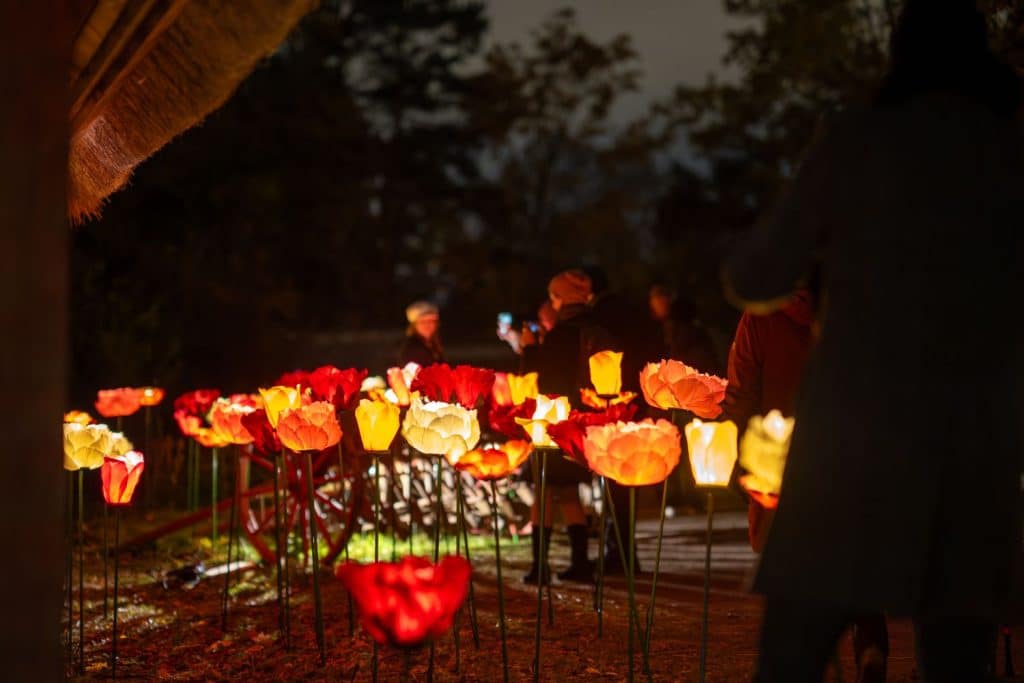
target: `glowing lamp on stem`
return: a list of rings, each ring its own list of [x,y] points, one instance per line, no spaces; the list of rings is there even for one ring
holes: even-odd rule
[[[119,456],[105,458],[101,467],[102,494],[107,505],[115,509],[114,570],[113,609],[111,659],[111,668],[112,678],[116,678],[118,631],[119,556],[120,509],[130,503],[144,468],[144,455],[136,451],[129,451]]]
[[[336,446],[342,438],[342,430],[337,420],[334,404],[322,401],[308,404],[295,409],[283,411],[278,418],[277,431],[279,439],[284,447],[296,452],[301,452],[305,454],[304,476],[308,499],[308,520],[311,550],[315,607],[315,632],[321,663],[325,662],[325,645],[319,567],[320,563],[319,548],[316,525],[313,478],[312,453]]]
[[[149,386],[151,387],[143,387],[138,389],[139,395],[139,402],[142,407],[153,407],[159,405],[165,397],[165,390],[161,388]]]
[[[622,388],[622,373],[621,368],[623,353],[606,350],[596,353],[589,358],[589,366],[591,382],[599,396],[605,397],[618,395]]]
[[[503,680],[507,683],[509,675],[505,610],[500,549],[500,529],[496,480],[508,477],[520,467],[529,457],[532,449],[530,443],[520,440],[506,442],[499,446],[474,450],[466,454],[456,465],[457,469],[467,472],[476,480],[490,482],[494,537],[499,610],[499,624],[502,648]]]
[[[778,504],[778,497],[781,489],[786,460],[795,423],[794,418],[786,418],[778,410],[773,410],[763,417],[757,416],[751,418],[740,442],[740,464],[748,473],[740,478],[740,484],[754,500],[767,509],[774,509]]]
[[[286,410],[293,410],[302,406],[304,402],[303,397],[304,393],[299,386],[286,386],[278,385],[265,389],[260,387],[259,392],[263,400],[263,406],[267,419],[272,427],[276,430],[279,417]]]
[[[685,427],[685,431],[694,478],[698,486],[709,489],[707,496],[707,521],[704,594],[699,670],[699,681],[706,681],[706,670],[711,562],[713,528],[714,498],[710,489],[728,486],[737,458],[737,448],[738,428],[732,421],[718,422],[706,422],[696,419]]]

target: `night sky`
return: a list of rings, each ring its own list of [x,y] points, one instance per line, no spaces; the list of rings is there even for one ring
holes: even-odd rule
[[[620,33],[630,34],[639,53],[644,74],[643,92],[620,105],[616,117],[624,120],[643,112],[648,102],[668,94],[677,83],[700,84],[712,72],[722,76],[721,60],[725,49],[725,32],[736,24],[726,17],[720,0],[578,0],[574,3],[563,0],[488,0],[491,19],[491,41],[519,41],[527,39],[530,32],[555,11],[567,6],[575,7],[582,29],[597,40],[606,40]]]

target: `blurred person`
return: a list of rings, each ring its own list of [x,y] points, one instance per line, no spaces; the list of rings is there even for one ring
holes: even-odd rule
[[[721,420],[733,420],[743,433],[750,418],[777,410],[786,416],[792,416],[805,364],[815,341],[816,333],[814,295],[807,289],[800,289],[778,311],[764,315],[745,312],[740,319],[728,358],[728,382]],[[876,613],[851,615],[853,644],[858,683],[885,682],[889,649],[887,624],[884,614]],[[766,509],[751,497],[748,503],[749,536],[752,548],[759,553],[763,550],[774,512]]]
[[[622,390],[640,393],[639,378],[641,371],[647,363],[662,360],[666,354],[661,327],[651,318],[642,298],[628,298],[611,289],[606,272],[600,266],[590,266],[583,269],[592,279],[594,295],[590,303],[592,319],[607,335],[605,345],[595,351],[609,349],[622,352]],[[612,521],[610,517],[604,533],[605,571],[610,574],[622,573],[625,568],[624,554],[618,546]],[[623,543],[629,545],[625,535],[628,524],[628,488],[608,480],[608,491],[613,500],[618,526],[623,536]],[[638,573],[640,567],[638,558],[636,564]],[[584,375],[586,382],[589,375]]]
[[[540,343],[528,343],[524,345],[523,372],[538,372],[539,392],[551,395],[567,396],[575,408],[580,406],[580,389],[589,384],[589,356],[608,345],[607,333],[594,323],[588,304],[593,297],[590,278],[580,270],[567,270],[553,277],[548,287],[551,310],[557,314],[557,320]],[[558,574],[559,579],[586,582],[593,581],[593,563],[588,556],[588,524],[579,495],[579,484],[593,481],[589,470],[564,458],[548,458],[544,529],[544,541],[546,545],[550,542],[554,507],[556,503],[566,524],[570,543],[570,566]],[[535,583],[541,575],[547,581],[548,569],[539,567],[540,543],[537,534],[532,534],[533,563],[523,582]],[[540,525],[539,496],[531,510],[531,523]],[[526,338],[530,342],[538,340]]]
[[[664,285],[657,284],[650,287],[648,299],[651,316],[661,327],[664,347],[668,358],[678,360],[704,373],[717,375],[721,373],[721,365],[713,343],[707,331],[697,320],[697,306],[687,298],[676,295]]]
[[[510,327],[504,328],[499,324],[497,332],[498,338],[507,343],[517,355],[523,355],[524,348],[542,343],[545,335],[553,328],[557,321],[557,313],[549,300],[545,300],[539,307],[537,313],[537,322],[527,321],[523,323],[520,330],[515,330]]]
[[[796,408],[796,423],[782,494],[754,585],[766,598],[756,681],[818,681],[850,616],[870,610],[914,618],[918,675],[932,683],[986,681],[996,624],[1009,601],[1020,542],[1021,418],[1021,331],[1003,301],[1018,302],[1022,296],[1020,218],[1024,211],[1024,156],[1016,120],[1022,98],[1018,76],[989,51],[985,20],[971,0],[908,0],[893,35],[891,68],[872,107],[844,112],[823,128],[782,203],[732,253],[723,272],[730,297],[755,313],[775,311],[813,270],[820,269],[822,281],[821,335],[809,362]]]
[[[406,316],[408,323],[405,340],[399,352],[398,365],[403,367],[410,362],[414,362],[423,367],[438,363],[443,363],[445,359],[444,352],[439,333],[440,325],[439,309],[434,304],[424,301],[417,301],[407,307]]]

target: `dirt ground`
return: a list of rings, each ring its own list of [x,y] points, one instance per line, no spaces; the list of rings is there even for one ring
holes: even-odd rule
[[[278,638],[278,614],[271,568],[258,567],[245,572],[232,591],[228,632],[220,630],[221,577],[210,577],[191,590],[175,587],[165,589],[158,579],[165,569],[204,550],[180,546],[171,551],[152,551],[122,557],[118,679],[132,680],[201,681],[370,681],[372,643],[357,625],[350,633],[347,594],[329,572],[324,572],[323,600],[326,623],[326,664],[320,664],[314,639],[312,593],[308,577],[297,574],[293,582],[292,615],[293,648],[286,651]],[[574,584],[557,584],[553,590],[554,625],[542,624],[541,681],[627,681],[627,593],[623,578],[610,577],[607,586],[603,637],[599,638],[590,587]],[[665,571],[660,577],[651,658],[653,681],[697,681],[702,595],[703,517],[683,517],[668,521],[664,551]],[[711,599],[707,681],[748,681],[754,667],[761,601],[743,589],[755,558],[745,546],[742,515],[731,513],[716,522],[714,584]],[[502,677],[494,564],[490,550],[480,549],[474,556],[479,648],[475,647],[467,613],[460,623],[461,656],[457,666],[453,636],[437,643],[434,681],[500,681]],[[503,543],[511,681],[532,680],[537,591],[518,582],[528,563],[528,540]],[[67,671],[72,679],[109,679],[110,620],[102,618],[102,569],[94,546],[89,548],[86,572],[85,675],[77,677],[75,652]],[[910,624],[892,621],[889,681],[914,681]],[[656,523],[647,519],[639,525],[640,556],[646,570],[652,568]],[[402,654],[382,647],[379,681],[398,681]],[[412,681],[427,681],[428,651],[412,653]],[[642,620],[650,597],[650,574],[638,577],[637,598]],[[843,682],[855,680],[848,637],[842,641]],[[1013,633],[1014,661],[1024,666],[1024,629]],[[567,550],[557,537],[552,562],[556,570],[566,563]],[[635,679],[644,680],[637,654]],[[999,653],[999,672],[1003,671],[1003,653]]]

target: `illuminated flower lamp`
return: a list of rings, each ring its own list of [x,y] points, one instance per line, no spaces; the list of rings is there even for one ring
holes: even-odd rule
[[[402,433],[409,446],[426,455],[436,455],[434,484],[435,502],[434,525],[434,562],[438,560],[440,553],[440,533],[445,517],[442,498],[442,473],[443,459],[454,465],[464,455],[476,446],[480,438],[480,429],[476,410],[445,402],[413,399],[403,420]],[[434,660],[434,646],[432,643],[427,677],[432,676]]]
[[[384,377],[380,376],[369,376],[361,382],[360,393],[365,394],[370,400],[383,401],[387,401],[386,394],[388,387],[387,383]]]
[[[452,372],[454,384],[454,398],[459,404],[468,409],[475,409],[487,397],[491,395],[496,376],[493,370],[464,365],[458,365]]]
[[[288,534],[286,530],[282,541],[282,530],[283,522],[281,518],[280,499],[281,475],[284,457],[279,440],[275,431],[282,411],[300,408],[305,401],[305,393],[300,382],[310,381],[310,376],[293,378],[299,381],[294,386],[278,385],[258,390],[263,402],[263,420],[256,418],[256,411],[242,417],[243,425],[248,429],[250,424],[257,429],[256,434],[249,430],[256,442],[273,449],[269,454],[274,464],[274,483],[275,558],[280,619],[286,648],[290,648],[290,620],[289,589],[284,584],[291,581],[286,549]],[[281,568],[282,548],[285,548],[285,568],[283,581]]]
[[[186,468],[186,507],[189,512],[194,512],[199,508],[200,488],[200,444],[196,437],[200,428],[206,426],[206,417],[213,402],[220,397],[220,391],[216,389],[198,389],[184,393],[176,398],[173,403],[174,417],[182,434],[187,437]]]
[[[144,468],[144,458],[142,453],[135,451],[128,452],[114,457],[105,457],[101,467],[102,491],[106,505],[114,508],[115,524],[114,557],[113,619],[112,626],[111,666],[112,679],[116,679],[118,631],[119,553],[120,512],[123,507],[129,505]]]
[[[433,564],[424,558],[408,556],[396,563],[380,562],[365,564],[348,562],[337,565],[335,573],[346,589],[358,601],[361,624],[377,644],[394,646],[403,652],[403,668],[401,680],[408,681],[413,651],[443,636],[452,626],[456,614],[466,598],[472,569],[463,557],[449,556]]]
[[[234,484],[231,488],[227,554],[224,585],[222,596],[222,630],[227,631],[231,573],[231,566],[238,533],[238,492],[241,487],[241,469],[239,461],[242,447],[253,443],[254,438],[245,427],[242,418],[256,411],[255,402],[251,397],[236,395],[228,399],[218,399],[210,410],[210,420],[212,428],[219,437],[235,447],[234,472]],[[219,502],[213,495],[211,508],[216,509]],[[213,450],[213,465],[216,469],[217,459],[217,451]],[[214,475],[214,486],[216,486],[216,475]]]
[[[74,476],[77,472],[78,562],[79,643],[78,662],[79,672],[84,675],[84,496],[84,470],[89,469],[97,469],[102,466],[103,460],[110,451],[111,434],[106,424],[81,425],[75,421],[63,424],[63,467],[69,474],[68,518],[69,528],[73,525],[71,501],[74,497]],[[69,613],[69,635],[73,622],[71,618],[71,594],[70,568],[72,561],[70,554],[72,550],[69,545],[68,569],[69,581],[68,609]]]
[[[553,397],[537,394],[534,414],[528,419],[516,418],[516,422],[524,429],[539,456],[532,459],[533,467],[533,480],[538,489],[539,501],[539,521],[532,533],[537,533],[539,541],[539,578],[537,584],[537,608],[535,634],[534,680],[539,681],[541,646],[541,620],[543,608],[543,593],[545,582],[548,587],[548,624],[553,625],[553,604],[550,581],[544,581],[544,569],[547,565],[547,557],[544,540],[544,522],[546,518],[546,478],[548,453],[557,452],[558,447],[546,431],[549,426],[567,420],[571,410],[568,398],[564,396]]]
[[[314,402],[295,409],[282,411],[277,423],[277,433],[283,447],[305,455],[304,474],[308,499],[308,520],[311,549],[315,606],[315,632],[321,663],[325,663],[325,644],[319,569],[320,561],[319,548],[315,518],[312,453],[336,446],[342,437],[342,431],[336,416],[334,404],[326,402]]]
[[[676,360],[664,360],[659,363],[650,363],[641,371],[640,382],[644,397],[650,406],[664,410],[689,412],[701,419],[716,419],[722,412],[721,403],[724,398],[727,385],[727,381],[718,377],[702,373]]]
[[[584,454],[591,469],[600,476],[607,477],[629,489],[629,527],[624,531],[616,528],[618,547],[622,548],[623,533],[627,538],[628,552],[626,571],[629,594],[628,679],[633,679],[634,647],[634,614],[637,610],[635,594],[635,547],[636,487],[663,483],[679,463],[682,451],[679,430],[667,420],[645,420],[641,422],[620,422],[588,427],[584,443]],[[644,671],[650,675],[647,652],[653,623],[653,606],[656,596],[657,570],[653,580],[651,601],[648,606],[646,630],[640,634],[644,657]],[[614,505],[609,495],[607,499],[615,522]],[[663,527],[659,532],[659,548],[663,532]]]
[[[363,381],[368,377],[368,371],[364,369],[347,368],[343,370],[331,365],[327,365],[316,369],[308,377],[314,400],[332,403],[339,410],[353,410],[359,395]]]
[[[97,399],[95,403],[96,410],[104,418],[117,418],[117,430],[122,431],[124,417],[129,416],[137,412],[141,405],[141,396],[139,391],[134,388],[123,387],[114,389],[101,390],[97,392]]]
[[[103,614],[106,619],[109,611],[109,590],[108,575],[109,542],[108,531],[109,527],[107,506],[103,510],[102,526],[103,560]],[[119,457],[135,449],[133,445],[121,432],[110,432],[109,450],[104,457]]]
[[[605,350],[594,354],[588,359],[590,378],[593,389],[586,387],[580,388],[582,404],[596,410],[604,410],[613,406],[629,404],[637,395],[631,392],[622,393],[622,366],[623,353],[609,350]],[[603,636],[604,551],[598,554],[597,585],[595,596],[595,609],[598,621],[598,638]],[[604,535],[607,523],[607,505],[605,501],[607,487],[605,477],[599,477],[599,487],[602,494],[599,527]],[[579,449],[582,458],[582,442]]]
[[[165,390],[161,388],[152,386],[147,386],[136,389],[139,395],[139,400],[144,418],[144,439],[143,444],[145,449],[149,450],[150,446],[151,427],[152,419],[152,409],[160,404],[163,400],[165,396]]]
[[[737,458],[738,429],[734,422],[704,422],[695,418],[685,429],[691,467],[697,487],[707,488],[707,522],[703,610],[699,672],[701,682],[706,679],[706,667],[713,521],[714,508],[713,489],[728,486]]]
[[[89,413],[82,411],[73,410],[65,413],[63,419],[64,424],[75,423],[84,426],[93,424],[95,421]]]
[[[778,503],[789,446],[795,423],[794,418],[786,418],[777,410],[772,410],[764,417],[754,416],[749,421],[740,443],[740,464],[747,473],[740,478],[740,484],[748,494],[759,504],[766,509],[775,509]]]
[[[374,501],[373,556],[374,562],[379,562],[379,530],[381,515],[380,469],[380,455],[389,454],[391,445],[400,427],[400,409],[396,404],[363,399],[355,409],[355,417],[363,448],[372,456]],[[375,640],[371,663],[373,680],[376,680],[378,668],[378,646]]]
[[[290,649],[290,570],[287,553],[282,551],[287,548],[287,540],[282,540],[282,531],[287,539],[288,533],[282,520],[280,503],[281,493],[282,447],[275,430],[269,419],[266,408],[271,402],[264,396],[264,407],[242,416],[242,424],[253,438],[253,450],[272,461],[274,470],[273,482],[275,575],[279,616],[280,635],[285,644],[286,649]],[[285,568],[282,572],[282,558],[283,556]]]
[[[501,563],[499,510],[496,480],[506,478],[514,472],[529,458],[531,451],[531,444],[525,441],[510,441],[500,446],[473,450],[462,457],[456,465],[457,469],[466,472],[476,480],[490,482],[497,575],[497,583],[499,610],[499,621],[502,649],[503,679],[507,683],[509,678],[505,609]]]

